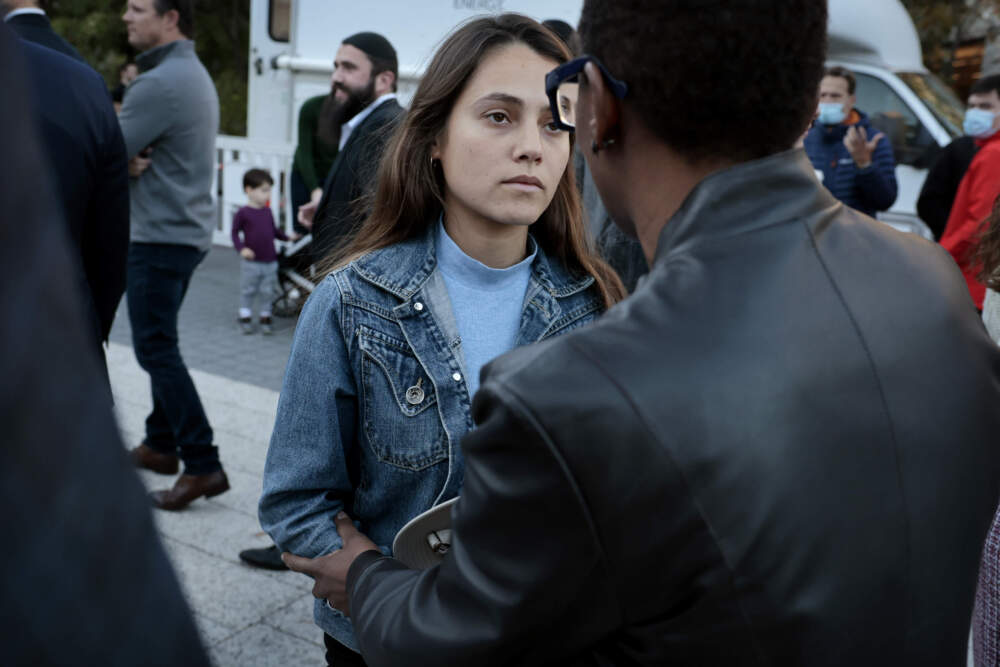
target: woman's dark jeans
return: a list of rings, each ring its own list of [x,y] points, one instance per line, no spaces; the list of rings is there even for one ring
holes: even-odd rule
[[[181,245],[133,243],[129,247],[127,279],[127,302],[134,349],[139,364],[150,376],[154,408],[146,421],[146,444],[158,452],[179,455],[184,462],[185,474],[207,474],[221,469],[217,448],[212,445],[213,433],[194,385],[179,352],[177,325],[178,313],[194,270],[207,253],[194,247]]]

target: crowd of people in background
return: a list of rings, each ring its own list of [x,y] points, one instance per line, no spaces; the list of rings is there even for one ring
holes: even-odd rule
[[[931,168],[917,207],[936,241],[896,232],[872,218],[892,207],[898,192],[892,144],[858,104],[854,73],[825,65],[825,3],[791,0],[713,10],[650,0],[586,0],[579,26],[504,13],[461,24],[438,46],[408,106],[398,103],[398,58],[391,40],[373,29],[341,38],[328,91],[302,104],[290,180],[295,230],[287,236],[270,211],[274,174],[253,168],[242,177],[247,203],[233,217],[232,241],[241,263],[235,327],[269,335],[278,273],[277,243],[305,238],[317,284],[299,316],[268,450],[258,517],[275,545],[239,553],[247,564],[309,575],[329,665],[508,664],[959,664],[972,629],[977,665],[1000,665],[1000,450],[1000,75],[981,77],[969,95],[963,136],[944,148]],[[203,664],[185,604],[124,464],[176,477],[170,487],[147,494],[153,507],[173,512],[230,490],[213,431],[178,346],[178,315],[195,271],[212,246],[219,96],[195,49],[193,4],[188,0],[128,0],[122,16],[136,61],[123,64],[112,91],[31,0],[0,0],[6,27],[0,34],[4,89],[27,91],[3,108],[5,133],[29,116],[35,133],[0,142],[23,169],[1,184],[0,202],[38,225],[54,211],[64,228],[60,241],[36,228],[25,255],[52,244],[73,289],[52,294],[31,320],[41,330],[75,317],[79,330],[48,334],[83,361],[47,360],[0,412],[15,414],[19,447],[32,440],[27,419],[50,406],[85,420],[112,450],[94,459],[129,481],[90,495],[86,508],[128,503],[119,520],[137,537],[123,549],[147,576],[117,578],[121,565],[85,562],[106,583],[89,614],[129,617],[115,601],[126,593],[162,611],[158,626],[177,633],[153,660],[138,642],[117,642],[115,664]],[[137,362],[149,376],[152,405],[142,441],[120,456],[103,347],[124,294]],[[430,575],[393,559],[393,539],[412,518],[455,498],[448,554]],[[108,631],[57,624],[23,640],[24,654],[99,656]],[[18,186],[48,169],[52,202],[31,203]],[[40,436],[67,449],[91,445],[48,424]],[[0,479],[14,489],[18,461],[36,462],[13,445]],[[29,530],[22,550],[47,566],[41,537]],[[37,650],[54,631],[74,641]],[[119,621],[126,628],[149,621],[150,610]],[[8,354],[25,349],[25,341],[8,332]],[[99,470],[75,462],[88,485]],[[53,393],[44,377],[64,379],[74,377]],[[740,123],[717,123],[722,108]]]

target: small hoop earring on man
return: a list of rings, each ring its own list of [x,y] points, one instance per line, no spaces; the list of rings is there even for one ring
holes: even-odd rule
[[[604,149],[616,143],[614,139],[607,139],[599,144],[595,141],[592,141],[591,151],[596,155],[600,150]]]

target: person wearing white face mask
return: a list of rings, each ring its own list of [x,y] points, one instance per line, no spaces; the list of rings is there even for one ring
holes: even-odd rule
[[[973,85],[968,100],[968,108],[964,125],[964,135],[959,137],[943,148],[932,164],[917,202],[917,212],[937,240],[941,238],[948,220],[959,185],[969,166],[979,149],[979,144],[995,131],[992,127],[994,117],[1000,110],[1000,74],[982,78]]]
[[[982,310],[986,287],[978,278],[979,267],[974,257],[979,243],[981,223],[990,215],[994,202],[1000,194],[1000,132],[1000,75],[982,79],[973,89],[964,123],[964,130],[973,140],[978,149],[959,185],[946,227],[940,242],[952,255],[963,271],[972,298],[977,309]]]
[[[826,70],[820,85],[817,117],[805,138],[804,147],[815,169],[823,174],[822,182],[835,197],[846,205],[870,216],[891,207],[897,197],[897,185],[895,175],[895,161],[890,142],[870,124],[867,115],[856,109],[855,78],[851,72],[841,67],[833,67]]]

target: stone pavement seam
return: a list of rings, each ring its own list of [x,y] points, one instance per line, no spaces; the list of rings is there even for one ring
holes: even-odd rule
[[[291,633],[270,621],[264,620],[262,623],[278,631],[295,638],[311,642],[320,647],[324,646],[323,641],[320,639],[310,640]],[[278,610],[279,613],[287,611],[293,606],[300,603],[302,599],[298,599],[290,602],[284,607]],[[316,636],[319,637],[322,632],[319,628],[314,626]],[[314,597],[310,593],[310,598]]]

